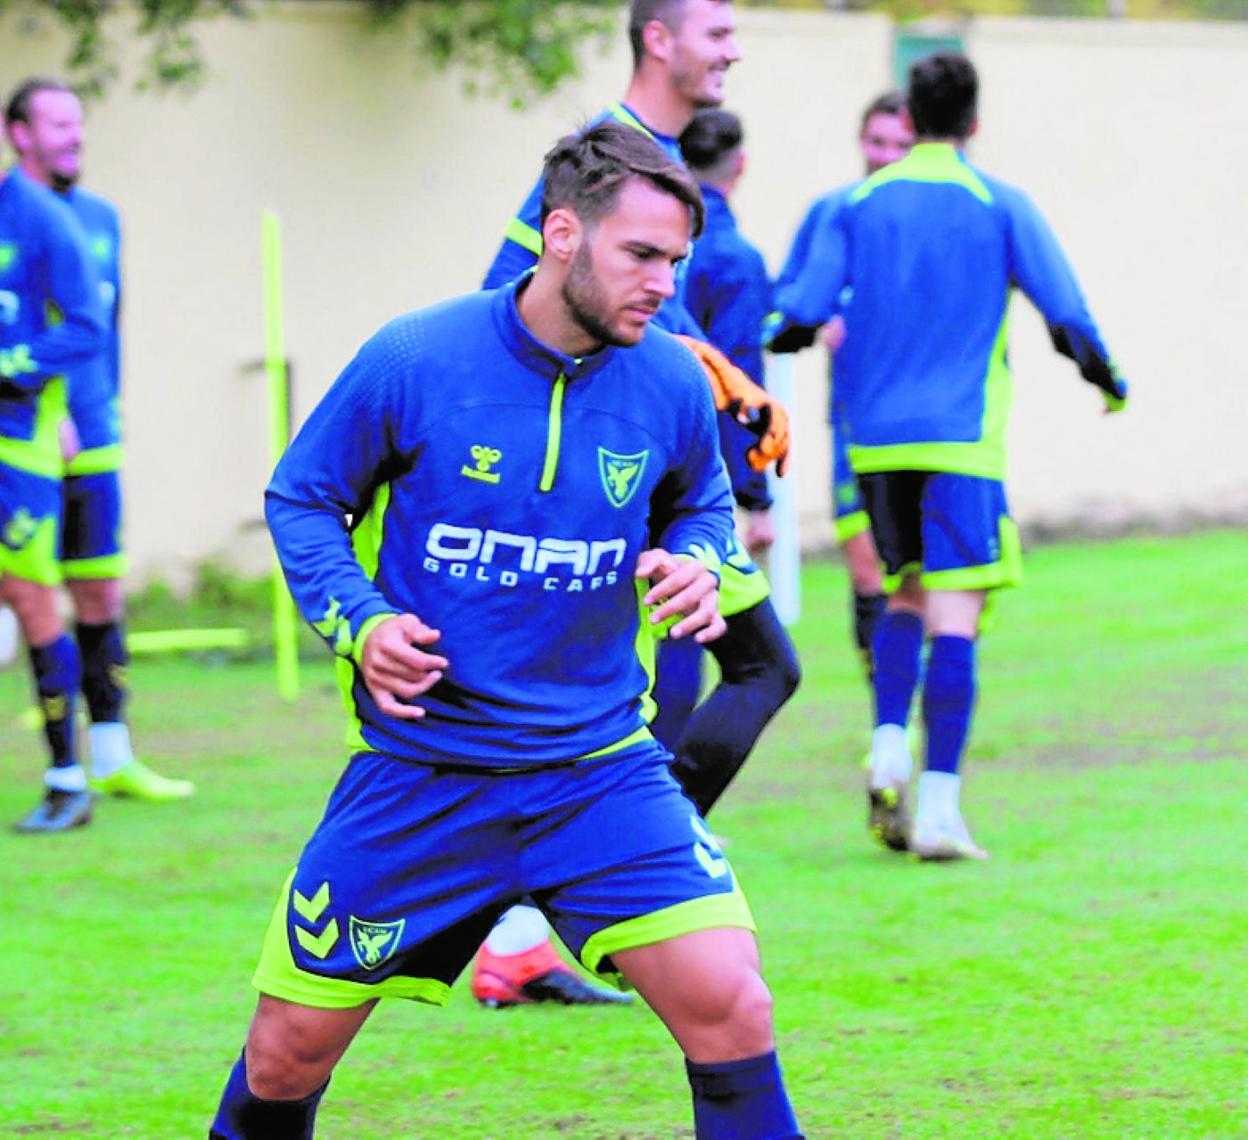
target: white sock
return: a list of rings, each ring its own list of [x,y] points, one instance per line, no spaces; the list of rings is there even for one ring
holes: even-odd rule
[[[871,750],[871,783],[873,787],[885,787],[895,783],[906,783],[910,779],[913,763],[909,748],[905,726],[893,724],[882,724],[874,729]]]
[[[6,667],[16,660],[21,643],[21,632],[16,617],[11,609],[0,605],[0,668]]]
[[[920,775],[915,827],[937,826],[960,819],[960,775],[942,772],[926,771]]]
[[[51,789],[67,792],[78,792],[85,791],[87,787],[87,781],[85,769],[79,763],[64,767],[53,767],[46,770],[44,776],[45,786]]]
[[[88,733],[93,776],[97,778],[107,777],[133,761],[133,756],[128,725],[118,722],[91,723]]]
[[[549,938],[549,927],[542,912],[535,907],[524,905],[512,906],[501,916],[486,939],[486,947],[494,954],[502,956],[521,954],[542,944]]]

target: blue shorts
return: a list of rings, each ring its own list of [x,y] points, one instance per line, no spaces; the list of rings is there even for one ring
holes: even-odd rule
[[[0,463],[0,575],[10,575],[23,580],[51,586],[59,584],[61,577],[59,564],[62,509],[61,482],[56,478]]]
[[[834,533],[838,542],[843,543],[869,529],[870,523],[856,478],[849,461],[847,440],[844,432],[833,425],[831,435],[832,465],[832,494]]]
[[[61,541],[62,570],[66,578],[75,580],[122,578],[126,572],[126,558],[122,551],[122,530],[120,477],[118,471],[102,471],[89,474],[67,475],[64,481],[64,506]]]
[[[1002,482],[958,473],[918,471],[895,471],[860,474],[859,483],[871,522],[874,540],[885,569],[885,591],[894,592],[905,574],[918,573],[924,588],[951,590],[980,590],[1016,585],[1021,581],[1021,550],[1016,526],[1010,518]]]
[[[527,895],[544,911],[561,939],[590,971],[612,976],[611,953],[707,928],[755,926],[735,876],[704,822],[668,772],[669,754],[651,740],[604,757],[519,772],[408,764],[379,753],[354,754],[275,908],[253,982],[261,992],[306,1006],[349,1009],[375,998],[393,996],[441,1004],[503,910]]]

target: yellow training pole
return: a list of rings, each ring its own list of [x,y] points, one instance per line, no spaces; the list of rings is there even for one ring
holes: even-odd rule
[[[284,342],[280,223],[275,211],[266,209],[262,216],[265,334],[265,365],[268,382],[271,460],[275,465],[289,444],[290,420],[288,377]],[[296,613],[280,567],[275,560],[272,577],[273,625],[277,689],[283,700],[294,701],[299,696],[299,669],[297,652]]]

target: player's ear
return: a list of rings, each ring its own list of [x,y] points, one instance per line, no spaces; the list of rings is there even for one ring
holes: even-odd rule
[[[966,138],[969,139],[975,135],[979,128],[979,120],[977,116],[971,123],[969,128],[966,134]]]
[[[584,227],[576,212],[569,207],[560,207],[550,211],[543,225],[543,249],[561,262],[569,262],[576,252],[584,238]]]
[[[899,113],[899,117],[909,134],[913,137],[917,136],[917,133],[912,115],[908,106],[903,105]]]
[[[13,151],[19,156],[25,152],[29,144],[29,132],[27,126],[20,121],[14,121],[8,124],[4,133]]]
[[[666,61],[670,56],[673,36],[671,30],[661,21],[657,19],[651,19],[643,26],[642,39],[644,54],[651,56],[659,60]]]

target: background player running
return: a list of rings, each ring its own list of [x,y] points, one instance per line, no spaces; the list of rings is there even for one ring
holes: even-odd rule
[[[877,172],[849,193],[809,258],[810,270],[777,294],[782,317],[809,330],[826,322],[848,288],[847,336],[836,358],[837,382],[849,422],[850,462],[857,476],[892,592],[874,637],[876,723],[868,788],[873,829],[885,843],[929,859],[984,858],[987,853],[973,841],[960,811],[960,765],[969,733],[977,686],[975,648],[987,592],[1020,581],[1021,552],[1005,499],[1005,431],[1011,384],[1006,352],[1008,305],[1013,289],[1021,289],[1044,315],[1056,348],[1076,361],[1084,378],[1101,390],[1110,411],[1123,407],[1127,389],[1110,359],[1065,257],[1047,224],[1023,193],[970,165],[961,151],[977,127],[978,78],[970,61],[959,53],[937,53],[912,65],[906,103],[917,141],[906,158]],[[908,827],[905,799],[911,764],[904,731],[919,678],[925,634],[929,641],[922,690],[927,753],[913,825]]]

